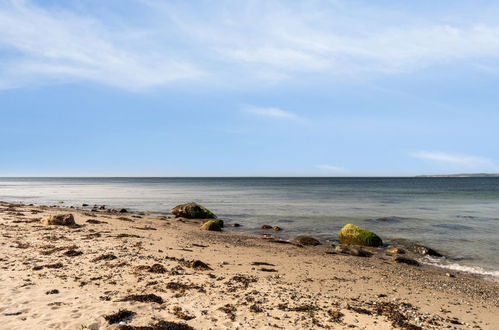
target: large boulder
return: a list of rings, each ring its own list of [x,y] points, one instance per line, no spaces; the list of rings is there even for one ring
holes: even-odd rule
[[[220,231],[222,230],[220,224],[220,223],[215,220],[211,220],[204,222],[201,227],[202,230],[213,231]]]
[[[178,217],[188,218],[193,219],[214,219],[217,217],[211,211],[204,207],[194,202],[178,205],[172,209],[171,208],[171,213]]]
[[[339,232],[339,239],[342,244],[349,244],[367,246],[377,247],[383,244],[381,238],[374,233],[370,231],[354,225],[350,224],[346,224]]]
[[[48,217],[41,220],[42,225],[52,225],[71,226],[75,226],[76,224],[74,218],[72,214],[59,214],[55,215],[52,215]]]

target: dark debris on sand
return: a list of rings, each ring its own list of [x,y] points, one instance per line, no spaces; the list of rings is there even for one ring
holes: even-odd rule
[[[104,254],[97,257],[92,260],[94,262],[99,261],[103,261],[103,260],[107,261],[111,261],[112,260],[117,259],[117,258],[114,254],[110,253],[106,254]]]
[[[162,274],[166,273],[167,271],[167,270],[163,265],[159,264],[154,264],[151,266],[145,265],[141,265],[134,268],[138,271],[146,271],[151,273]]]
[[[227,304],[223,306],[218,309],[220,310],[227,314],[230,320],[234,321],[236,318],[236,314],[235,314],[237,310],[235,306],[231,304]]]
[[[164,304],[164,300],[161,297],[154,294],[135,294],[133,295],[129,295],[122,299],[118,300],[119,301],[126,301],[145,302],[152,302],[160,304]]]
[[[187,266],[196,270],[212,270],[212,268],[210,267],[205,263],[199,260],[194,260],[187,263]]]
[[[194,328],[184,323],[179,323],[168,321],[167,321],[162,320],[148,326],[137,326],[123,325],[119,326],[118,330],[195,330]]]
[[[87,223],[94,224],[106,224],[109,222],[103,221],[102,221],[94,219],[90,219],[86,221]]]
[[[121,233],[114,237],[119,238],[142,238],[141,236],[133,234]]]
[[[105,320],[110,324],[115,324],[124,321],[129,320],[134,317],[136,313],[125,309],[121,310],[121,308],[118,312],[104,316]]]
[[[64,253],[65,256],[70,257],[74,257],[79,256],[83,254],[84,253],[78,250],[72,249],[71,249],[65,252]]]

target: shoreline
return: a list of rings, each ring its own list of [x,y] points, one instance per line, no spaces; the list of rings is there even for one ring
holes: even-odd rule
[[[301,247],[290,244],[279,244],[251,234],[200,231],[200,221],[130,213],[117,214],[62,207],[32,206],[0,202],[0,240],[4,253],[1,259],[1,279],[5,284],[0,291],[0,316],[5,327],[22,329],[34,325],[70,328],[85,326],[92,329],[105,329],[111,325],[103,317],[121,309],[127,309],[137,314],[125,323],[131,326],[146,326],[161,320],[187,324],[197,329],[236,328],[372,328],[389,329],[395,327],[410,329],[443,327],[492,329],[499,320],[499,284],[468,273],[447,270],[429,266],[418,267],[394,262],[380,251],[374,251],[369,258],[336,253],[331,246]],[[49,214],[72,213],[80,227],[42,226],[39,220]],[[161,297],[164,302],[137,302],[121,301],[129,295],[146,293]],[[200,260],[211,268],[207,270],[192,268],[190,261]],[[160,264],[166,272],[156,273],[146,267]],[[117,258],[108,260],[94,261],[107,254]],[[63,265],[59,268],[47,267],[58,263]],[[45,294],[51,290],[58,290],[58,294]]]

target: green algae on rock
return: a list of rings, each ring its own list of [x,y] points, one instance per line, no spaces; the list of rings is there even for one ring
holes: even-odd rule
[[[171,209],[171,213],[177,217],[181,217],[193,219],[214,219],[217,217],[211,211],[201,205],[194,202],[190,202],[192,203],[187,203],[179,205]]]
[[[204,221],[203,220],[203,224],[209,221],[212,221],[216,223],[220,228],[224,228],[224,221],[220,219],[208,219]]]
[[[220,223],[215,220],[210,220],[203,223],[203,225],[201,227],[202,230],[215,231],[221,231]]]
[[[342,244],[350,244],[368,246],[377,247],[383,244],[381,238],[374,233],[370,231],[354,225],[350,224],[345,224],[347,225],[343,226],[339,233],[339,239]]]

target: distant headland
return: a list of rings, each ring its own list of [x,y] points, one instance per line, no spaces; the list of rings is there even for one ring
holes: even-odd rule
[[[499,174],[487,173],[469,173],[467,174],[452,174],[432,175],[420,175],[416,177],[499,177]]]

